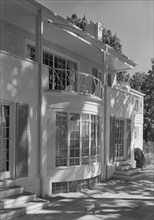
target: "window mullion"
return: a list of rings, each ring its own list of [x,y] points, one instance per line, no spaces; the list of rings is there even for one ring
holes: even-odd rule
[[[98,116],[96,114],[96,127],[95,125],[96,129],[96,162],[97,160],[97,152],[98,148],[97,150],[98,147],[97,142],[98,144],[97,140],[98,136],[97,137],[98,133],[97,135],[98,127]]]
[[[68,141],[68,146],[67,159],[67,166],[69,166],[70,162],[70,122],[69,124],[70,120],[70,113],[68,113],[68,118],[66,119],[68,119],[67,123],[68,127],[68,133],[67,137]]]
[[[89,115],[89,165],[91,162],[91,121],[92,123],[91,119],[91,115]]]
[[[80,165],[82,165],[82,118],[80,113]]]
[[[65,60],[65,91],[67,87],[67,60]]]

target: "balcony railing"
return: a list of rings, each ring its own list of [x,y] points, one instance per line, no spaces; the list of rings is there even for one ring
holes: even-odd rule
[[[97,78],[88,73],[84,73],[72,70],[66,70],[55,68],[49,68],[49,90],[58,91],[63,91],[75,93],[81,93],[79,94],[98,96],[96,97],[102,98],[104,88],[102,82]]]

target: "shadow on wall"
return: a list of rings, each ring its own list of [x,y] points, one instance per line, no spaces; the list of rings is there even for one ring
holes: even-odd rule
[[[134,107],[134,99],[133,95],[129,94],[130,93],[120,91],[115,89],[109,88],[108,91],[108,115],[112,115],[112,114],[118,117],[130,118],[132,116]]]
[[[20,123],[20,131],[18,135],[18,143],[24,144],[24,143],[28,142],[29,147],[28,152],[31,156],[37,144],[36,145],[37,138],[36,134],[37,128],[37,120],[38,114],[37,110],[38,90],[38,79],[37,75],[38,71],[38,64],[34,62],[31,62],[23,58],[18,57],[10,54],[6,52],[0,52],[2,67],[2,73],[0,79],[1,91],[0,98],[5,101],[16,104],[16,103],[27,104],[28,112],[27,112],[29,120],[25,117],[25,113],[22,108],[18,113],[23,121],[23,123]],[[28,157],[28,164],[33,166],[36,162],[35,160],[31,161],[31,157]],[[22,166],[22,161],[20,161],[18,165],[20,170]],[[25,138],[28,133],[28,139]],[[32,148],[33,145],[33,150]],[[24,146],[23,149],[24,151]]]

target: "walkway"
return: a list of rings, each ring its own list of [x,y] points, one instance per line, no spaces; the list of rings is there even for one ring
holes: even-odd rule
[[[112,180],[101,183],[96,187],[92,190],[85,190],[79,193],[73,193],[61,194],[50,199],[51,203],[49,207],[40,211],[36,211],[23,217],[15,218],[15,220],[79,220],[107,220],[105,219],[114,220],[153,220],[154,218],[154,171],[149,172],[144,178],[135,181],[129,182],[125,182],[117,180]]]

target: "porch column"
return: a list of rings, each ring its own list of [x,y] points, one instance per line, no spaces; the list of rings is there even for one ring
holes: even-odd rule
[[[104,103],[104,108],[102,114],[103,115],[104,127],[102,127],[103,136],[104,140],[103,138],[103,143],[104,147],[102,149],[102,153],[101,151],[102,157],[101,157],[102,159],[103,164],[102,162],[101,174],[101,180],[106,179],[107,179],[107,164],[108,162],[107,157],[108,159],[107,155],[108,155],[106,147],[107,147],[107,137],[106,139],[107,134],[106,129],[107,129],[106,125],[107,117],[107,87],[106,89],[107,81],[108,65],[108,61],[107,46],[103,52],[102,50],[102,69],[104,80],[103,78],[104,82],[104,97],[103,95]]]
[[[43,198],[44,196],[45,186],[44,181],[47,175],[47,167],[46,160],[47,162],[46,156],[47,158],[46,146],[44,143],[44,123],[45,113],[43,112],[44,110],[44,100],[42,83],[43,63],[43,20],[42,9],[39,9],[39,10],[36,17],[35,30],[35,40],[36,56],[36,60],[39,64],[38,79],[38,122],[38,168],[40,179],[40,193]]]

